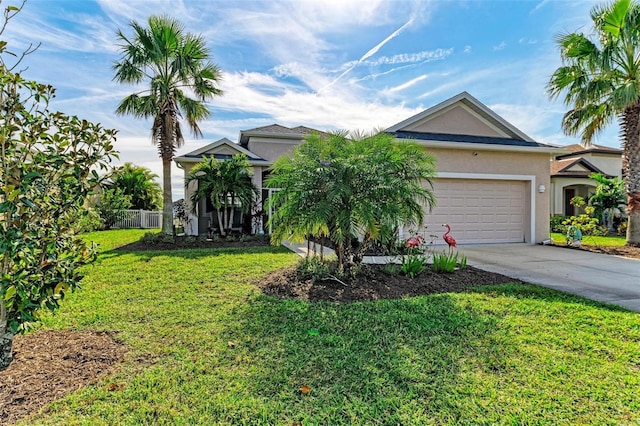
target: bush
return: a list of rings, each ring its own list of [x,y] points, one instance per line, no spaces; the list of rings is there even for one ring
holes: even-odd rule
[[[423,255],[419,254],[409,254],[404,257],[401,267],[401,272],[406,275],[409,275],[412,279],[418,274],[424,270],[425,266],[426,259]]]
[[[74,229],[76,233],[87,233],[102,230],[104,227],[103,221],[98,213],[94,208],[88,208],[80,214],[78,219],[74,222]]]
[[[314,281],[318,281],[326,278],[331,275],[332,269],[331,264],[322,260],[316,256],[307,256],[300,261],[297,266],[297,270],[299,274],[306,278],[310,278]]]
[[[559,215],[555,216],[550,217],[550,228],[551,232],[565,234],[566,232],[567,227],[563,223],[567,218],[567,216]]]
[[[436,272],[440,273],[444,272],[449,273],[453,272],[458,265],[462,269],[466,268],[467,264],[467,258],[463,255],[460,259],[458,252],[448,252],[450,253],[443,252],[442,254],[433,254],[433,262],[431,266],[431,269]]]

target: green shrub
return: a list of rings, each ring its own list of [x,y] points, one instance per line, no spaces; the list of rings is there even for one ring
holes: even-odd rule
[[[412,279],[418,274],[424,270],[425,266],[426,259],[423,255],[419,254],[409,254],[404,257],[402,262],[401,269],[402,274],[409,275]]]
[[[398,264],[393,263],[389,263],[389,264],[384,265],[381,269],[383,273],[390,276],[394,276],[399,275],[402,271],[402,266]]]
[[[327,278],[331,273],[333,268],[329,262],[325,262],[316,256],[307,256],[300,261],[297,266],[297,270],[299,274],[306,278],[310,278],[314,281],[318,281]]]
[[[449,273],[453,272],[458,265],[459,261],[459,257],[458,252],[443,252],[440,254],[433,254],[433,262],[430,268],[435,272],[441,273],[444,272]],[[467,261],[465,256],[462,256],[462,259],[460,261],[460,267],[465,269]]]
[[[567,226],[562,223],[567,219],[567,216],[557,215],[559,216],[552,216],[550,219],[550,228],[551,232],[560,233],[564,234],[565,232],[566,234],[566,230]]]
[[[158,242],[161,235],[160,233],[152,232],[146,232],[140,240],[142,242],[146,244],[154,244]]]
[[[95,209],[91,208],[87,208],[84,212],[81,213],[77,219],[74,224],[74,229],[76,233],[87,233],[102,230],[104,227],[103,221],[98,213]]]

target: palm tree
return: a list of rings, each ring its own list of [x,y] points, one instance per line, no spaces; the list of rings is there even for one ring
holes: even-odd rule
[[[117,35],[122,44],[120,48],[122,59],[114,65],[115,80],[119,82],[138,85],[146,81],[148,87],[124,98],[116,109],[116,113],[121,115],[130,114],[140,118],[152,118],[152,142],[157,146],[163,165],[163,234],[173,234],[172,221],[171,163],[176,151],[184,142],[180,119],[184,117],[195,137],[202,136],[198,123],[211,115],[205,102],[223,93],[215,84],[221,79],[219,67],[208,61],[210,54],[202,37],[185,32],[183,26],[176,20],[166,17],[150,16],[146,28],[133,21],[130,24],[134,32],[133,38],[129,38],[119,30]]]
[[[191,197],[194,214],[196,213],[198,202],[202,199],[209,199],[216,212],[221,235],[226,236],[233,226],[235,206],[239,205],[243,213],[250,211],[257,197],[258,190],[251,180],[251,166],[245,154],[234,155],[231,159],[222,161],[216,160],[213,156],[207,157],[201,162],[192,168],[185,182],[185,186],[195,181],[197,186]]]
[[[434,158],[415,144],[406,142],[395,142],[393,136],[385,133],[377,133],[370,135],[348,135],[343,132],[331,134],[326,140],[315,134],[310,135],[294,152],[293,157],[283,157],[277,161],[267,183],[268,187],[281,189],[269,200],[276,209],[270,220],[273,229],[272,240],[277,243],[284,239],[301,240],[310,235],[319,238],[328,237],[334,246],[338,259],[339,273],[361,262],[365,251],[373,241],[389,240],[399,224],[416,225],[423,223],[425,206],[430,210],[435,203],[434,193],[428,186],[435,175]],[[359,238],[359,246],[354,250],[352,240]]]
[[[108,188],[118,188],[122,190],[123,194],[131,197],[131,209],[156,210],[162,205],[162,190],[159,184],[153,180],[159,177],[146,167],[138,166],[128,162],[122,166],[114,169],[109,177],[109,181],[105,186]]]
[[[553,99],[565,92],[564,103],[572,108],[564,114],[562,124],[567,135],[581,135],[583,144],[588,146],[595,135],[617,118],[620,122],[623,153],[623,176],[627,196],[628,214],[627,245],[640,246],[640,59],[640,5],[634,0],[617,0],[609,4],[593,7],[591,15],[596,33],[593,39],[581,33],[560,34],[557,38],[563,65],[554,72],[548,84],[549,93]]]

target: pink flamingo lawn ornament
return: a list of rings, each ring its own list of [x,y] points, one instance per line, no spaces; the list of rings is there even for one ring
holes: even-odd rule
[[[457,242],[453,236],[449,235],[451,231],[450,225],[446,224],[441,225],[447,228],[447,233],[443,234],[443,238],[447,243],[449,246],[449,248],[456,247]]]
[[[422,243],[423,238],[421,234],[411,238],[406,241],[405,246],[405,247],[410,248],[415,248],[419,247]]]

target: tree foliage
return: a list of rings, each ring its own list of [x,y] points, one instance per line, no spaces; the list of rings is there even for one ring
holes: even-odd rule
[[[627,232],[627,245],[640,245],[640,84],[640,16],[640,4],[634,0],[617,0],[592,8],[591,15],[595,31],[593,37],[580,33],[560,34],[557,38],[563,65],[554,72],[548,84],[549,92],[553,99],[564,93],[564,103],[572,108],[564,115],[562,123],[565,133],[572,135],[580,135],[585,145],[589,144],[593,137],[616,119],[620,120],[623,155],[623,176],[627,194],[629,221]]]
[[[116,131],[103,129],[100,125],[48,110],[48,101],[54,96],[54,88],[26,80],[0,65],[0,327],[1,353],[10,352],[12,334],[25,331],[37,319],[40,309],[55,310],[67,291],[77,289],[82,278],[79,267],[94,260],[96,251],[74,234],[73,223],[84,211],[83,204],[87,195],[97,184],[99,177],[96,170],[106,169],[108,163],[116,154],[113,148]],[[5,366],[10,358],[0,356],[0,367]]]
[[[119,221],[123,219],[127,216],[126,210],[131,209],[131,196],[124,193],[124,191],[120,188],[108,188],[103,190],[99,197],[99,200],[95,207],[102,221],[103,229],[108,230]]]
[[[606,212],[607,219],[606,224],[607,228],[611,229],[615,210],[619,208],[622,209],[626,206],[626,198],[624,188],[624,183],[620,178],[616,177],[611,179],[599,173],[592,173],[589,177],[597,182],[596,191],[589,199],[589,204],[595,208],[595,214],[603,221]]]
[[[130,209],[145,210],[151,211],[156,210],[162,205],[162,190],[159,184],[153,180],[159,177],[146,167],[140,166],[128,162],[121,166],[113,169],[104,187],[111,189],[120,189],[122,194],[130,197]]]
[[[269,201],[274,211],[270,221],[273,230],[272,241],[278,243],[285,239],[300,241],[310,236],[322,239],[328,237],[337,252],[339,271],[343,271],[361,262],[364,253],[373,241],[387,241],[395,237],[398,224],[417,225],[422,223],[425,209],[431,209],[435,204],[435,198],[429,186],[435,174],[434,158],[417,145],[409,142],[396,142],[391,135],[384,133],[349,136],[343,132],[330,134],[326,139],[315,133],[307,137],[306,141],[295,149],[292,156],[279,159],[266,183],[267,187],[279,189]],[[360,240],[358,247],[354,250],[352,242],[355,238]]]
[[[219,161],[212,156],[207,158],[192,168],[185,182],[185,187],[192,182],[197,182],[197,186],[191,198],[194,214],[201,199],[208,199],[211,203],[216,212],[220,226],[220,231],[223,236],[230,232],[234,221],[234,211],[236,206],[240,206],[242,212],[247,214],[253,207],[259,190],[253,183],[251,179],[252,168],[245,154],[237,154],[230,159]]]
[[[124,98],[116,109],[117,114],[131,114],[137,118],[152,118],[152,142],[156,145],[163,164],[163,234],[173,234],[173,219],[171,185],[171,163],[176,151],[184,142],[180,119],[184,117],[195,137],[203,135],[197,123],[211,115],[206,102],[223,93],[216,85],[221,78],[220,71],[217,66],[208,61],[210,54],[203,37],[186,32],[178,21],[164,16],[150,16],[147,28],[134,21],[130,23],[134,37],[128,37],[121,31],[117,32],[122,57],[114,66],[115,80],[121,83],[139,85],[146,82],[148,88],[136,92]]]

